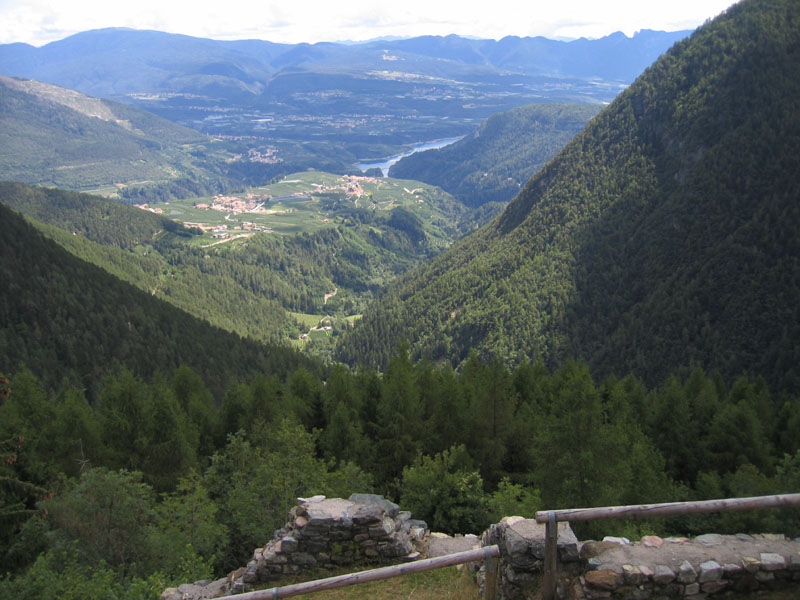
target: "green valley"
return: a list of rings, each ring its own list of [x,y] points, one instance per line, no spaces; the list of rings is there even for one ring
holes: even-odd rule
[[[330,228],[392,219],[395,210],[413,213],[423,229],[413,234],[430,250],[449,246],[467,226],[468,212],[439,188],[415,181],[348,175],[336,175],[315,170],[286,175],[270,185],[248,188],[245,192],[167,201],[147,208],[187,225],[201,228],[205,233],[198,243],[207,244],[209,236],[216,240],[225,240],[258,231],[282,234],[311,233]],[[400,223],[396,217],[392,223]]]
[[[411,181],[342,176],[312,171],[294,174],[268,186],[250,189],[243,193],[172,201],[151,207],[149,211],[82,194],[10,184],[0,184],[0,201],[40,222],[45,233],[75,255],[101,267],[135,286],[221,328],[262,341],[314,340],[321,343],[349,326],[348,316],[357,315],[398,276],[452,244],[467,226],[465,207],[437,188]],[[292,313],[312,314],[313,326],[327,315],[334,322],[315,331]]]

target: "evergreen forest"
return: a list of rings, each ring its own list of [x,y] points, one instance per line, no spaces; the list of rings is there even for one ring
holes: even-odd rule
[[[517,194],[525,183],[600,111],[601,105],[590,104],[542,103],[524,106],[494,115],[485,120],[477,130],[465,138],[444,148],[415,153],[402,159],[390,169],[389,176],[422,181],[440,187],[468,206],[475,208],[497,202],[493,215]]]
[[[738,3],[665,53],[530,180],[498,218],[432,261],[400,279],[342,341],[338,356],[347,363],[384,366],[401,340],[408,340],[413,355],[460,366],[474,350],[487,362],[497,358],[512,366],[539,357],[552,369],[570,358],[582,358],[595,376],[632,372],[652,386],[677,373],[688,374],[696,364],[730,379],[745,371],[764,377],[776,392],[800,391],[800,292],[797,275],[800,270],[800,169],[800,21],[795,0],[757,0]]]
[[[459,241],[433,239],[429,222],[403,206],[379,212],[342,206],[332,227],[290,236],[253,235],[240,243],[202,247],[199,230],[166,217],[76,192],[0,182],[0,598],[155,599],[169,586],[222,576],[244,564],[281,527],[298,496],[381,493],[440,532],[477,534],[503,517],[549,509],[751,496],[800,491],[800,106],[800,13],[797,0],[743,0],[670,49],[595,117],[561,105],[532,106],[485,122],[478,133],[440,158],[458,154],[497,128],[516,127],[533,114],[541,121],[590,122],[541,167],[497,218]],[[769,531],[800,537],[800,508],[574,525],[578,538]],[[298,314],[322,309],[364,315],[323,352],[305,353],[279,340],[299,332]],[[499,144],[492,149],[498,180],[524,176]],[[456,221],[476,198],[450,201],[452,234],[465,232]],[[465,180],[487,163],[464,156],[456,165]],[[0,94],[23,107],[22,97],[0,85]]]

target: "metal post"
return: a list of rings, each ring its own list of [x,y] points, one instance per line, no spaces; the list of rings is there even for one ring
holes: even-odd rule
[[[556,515],[554,511],[549,511],[546,525],[545,558],[543,583],[542,600],[556,600],[557,570],[557,547],[558,533]]]

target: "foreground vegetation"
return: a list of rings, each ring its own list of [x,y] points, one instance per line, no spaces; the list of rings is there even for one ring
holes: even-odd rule
[[[318,493],[345,497],[355,491],[380,491],[438,530],[454,533],[479,532],[509,513],[529,515],[542,508],[672,501],[788,492],[800,488],[800,407],[796,398],[776,405],[763,381],[741,377],[730,386],[698,369],[686,381],[673,378],[651,390],[633,376],[594,383],[585,365],[571,362],[552,374],[540,364],[526,364],[513,371],[472,358],[460,374],[425,362],[413,363],[402,349],[383,374],[334,366],[324,381],[303,367],[282,378],[265,373],[230,384],[221,397],[212,393],[198,374],[188,367],[143,379],[124,368],[103,378],[96,401],[89,403],[80,388],[66,382],[49,392],[29,370],[18,371],[3,384],[0,423],[2,490],[2,569],[10,575],[1,585],[25,596],[26,590],[80,590],[89,598],[95,585],[140,591],[218,575],[244,564],[255,547],[264,543],[283,522],[296,497]],[[800,515],[796,509],[653,519],[645,522],[591,523],[577,529],[581,538],[618,534],[779,531],[795,536],[800,534]]]

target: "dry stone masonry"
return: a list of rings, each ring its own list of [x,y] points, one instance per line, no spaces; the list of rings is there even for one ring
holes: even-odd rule
[[[162,595],[162,600],[196,600],[240,593],[309,568],[330,568],[349,565],[417,560],[420,556],[428,537],[427,525],[422,521],[412,519],[411,514],[381,496],[369,494],[353,494],[348,500],[319,496],[302,500],[300,504],[291,509],[288,521],[265,546],[255,549],[252,560],[244,567],[215,582],[200,582],[166,590]]]
[[[492,525],[481,537],[481,546],[498,545],[501,553],[498,577],[498,597],[502,599],[527,598],[532,590],[537,589],[540,584],[545,554],[545,526],[533,520],[517,516],[503,518],[500,523]],[[579,552],[579,543],[568,523],[559,521],[557,546],[560,572],[566,576],[574,577],[582,573]],[[483,587],[485,566],[481,566],[478,578]]]
[[[800,541],[791,541],[782,535],[766,534],[753,536],[744,534],[732,535],[706,534],[693,539],[646,537],[636,543],[584,543],[581,548],[581,556],[586,566],[585,574],[573,580],[567,597],[571,599],[594,599],[617,598],[641,600],[669,598],[705,599],[726,591],[749,593],[791,586],[800,586]]]
[[[800,589],[800,539],[792,541],[782,535],[766,534],[753,536],[742,534],[731,536],[708,534],[693,539],[646,536],[634,544],[624,538],[607,537],[602,541],[578,542],[567,523],[559,523],[558,553],[559,557],[558,597],[569,600],[601,600],[610,599],[639,600],[682,598],[689,600],[705,600],[728,591],[748,593],[791,586]],[[530,598],[540,585],[544,558],[545,526],[521,517],[507,517],[484,533],[482,545],[499,544],[501,551],[501,563],[498,581],[498,597],[504,599]]]
[[[519,516],[507,517],[480,536],[448,536],[429,532],[425,523],[411,518],[411,514],[379,495],[355,494],[348,499],[317,497],[301,500],[290,512],[288,521],[265,546],[256,549],[249,563],[221,580],[199,582],[165,590],[161,600],[198,600],[231,595],[268,586],[277,579],[309,569],[401,562],[466,550],[478,546],[499,545],[500,551],[497,597],[505,600],[529,598],[540,591],[545,553],[545,526]],[[608,537],[601,541],[579,542],[567,522],[558,522],[558,597],[563,600],[665,600],[670,599],[707,600],[731,591],[748,593],[791,586],[800,591],[800,538],[794,541],[774,534],[725,536],[711,533],[693,539],[646,536],[634,544],[624,538]],[[483,589],[486,567],[482,562],[469,565]]]

